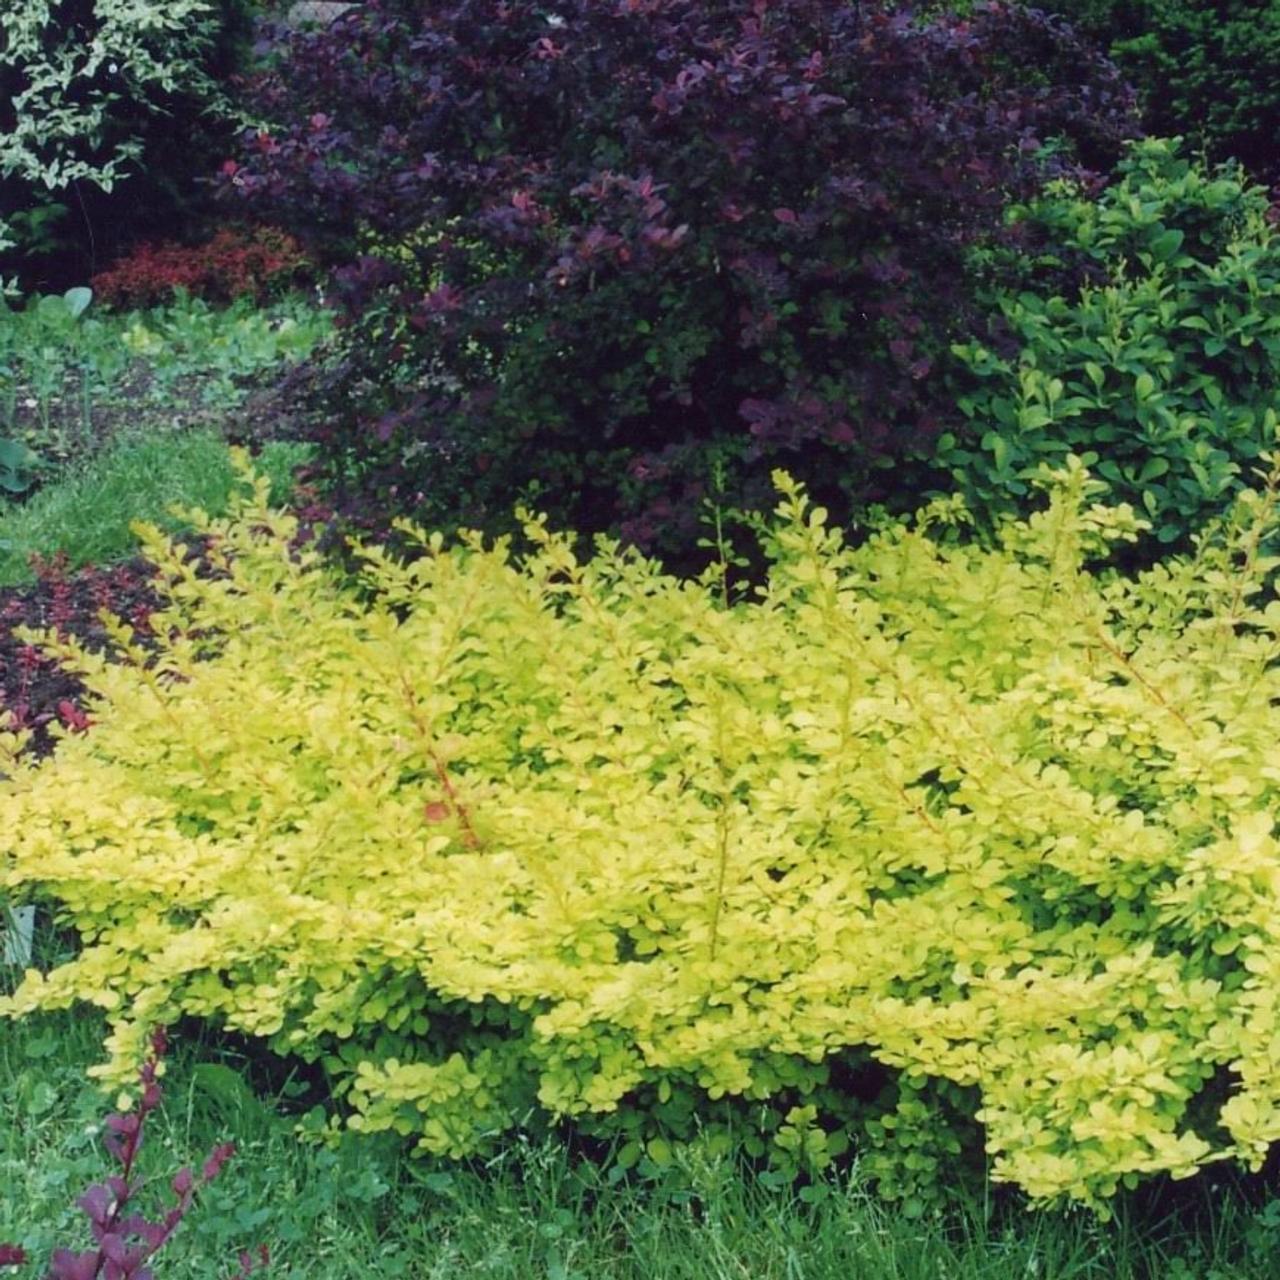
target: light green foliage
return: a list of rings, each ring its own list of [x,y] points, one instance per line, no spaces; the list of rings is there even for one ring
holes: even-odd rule
[[[60,295],[35,296],[29,299],[25,310],[17,313],[0,298],[0,431],[29,458],[27,470],[34,470],[40,459],[27,445],[38,444],[66,455],[72,445],[63,422],[55,432],[53,420],[55,406],[66,397],[81,411],[72,417],[82,437],[87,437],[95,383],[111,379],[121,371],[128,358],[119,345],[101,342],[103,327],[95,318],[81,321],[92,300],[92,290],[77,286]],[[33,396],[39,430],[27,432],[29,439],[18,439],[18,402],[20,395]],[[7,486],[20,492],[27,484]],[[115,359],[107,353],[115,345]]]
[[[421,557],[406,565],[370,548],[360,596],[290,546],[294,520],[267,509],[265,484],[227,520],[207,522],[217,574],[202,577],[153,530],[143,536],[172,598],[153,657],[117,629],[123,663],[60,647],[87,676],[95,725],[38,767],[10,757],[0,789],[0,889],[57,905],[83,937],[81,954],[45,973],[32,970],[0,1011],[12,1015],[88,1002],[109,1011],[107,1080],[128,1081],[150,1024],[192,1014],[324,1063],[356,1129],[410,1134],[429,1152],[463,1156],[548,1113],[620,1139],[619,1163],[673,1160],[697,1129],[709,1156],[737,1141],[785,1174],[861,1148],[861,1169],[895,1195],[927,1190],[982,1125],[992,1174],[1043,1201],[1066,1197],[1102,1206],[1121,1184],[1231,1158],[1257,1167],[1280,1133],[1280,1080],[1274,1050],[1280,988],[1280,855],[1272,825],[1280,793],[1280,607],[1263,587],[1276,564],[1260,551],[1277,520],[1276,470],[1196,550],[1133,581],[1093,576],[1082,566],[1141,527],[1131,508],[1094,505],[1099,486],[1071,459],[1053,481],[1048,510],[1002,528],[996,550],[959,543],[954,500],[848,547],[784,476],[760,600],[724,604],[718,575],[684,584],[607,541],[584,563],[534,519],[531,555],[414,533]]]
[[[1280,352],[1280,239],[1268,217],[1268,196],[1231,169],[1207,170],[1182,158],[1175,141],[1149,140],[1133,146],[1114,184],[1095,199],[1063,183],[1018,216],[1046,242],[1045,257],[1021,265],[1022,285],[997,298],[1018,350],[1006,358],[981,341],[956,348],[971,377],[959,399],[970,429],[943,438],[940,456],[977,513],[987,515],[1026,504],[1030,476],[1043,461],[1057,466],[1068,452],[1087,457],[1116,500],[1130,501],[1151,519],[1159,543],[1176,542],[1225,505],[1275,430]],[[1059,293],[1063,276],[1086,271],[1099,278]]]
[[[224,307],[216,307],[200,299],[182,295],[166,306],[112,317],[112,338],[129,356],[145,363],[152,379],[148,394],[158,404],[171,398],[175,387],[191,378],[200,382],[199,400],[206,405],[232,407],[243,395],[242,381],[271,368],[303,359],[332,331],[332,315],[309,304],[304,298],[291,298],[262,307],[243,297]]]
[[[133,419],[144,407],[149,416],[162,416],[165,429],[176,426],[180,408],[232,410],[246,395],[245,381],[269,369],[304,358],[331,331],[331,316],[296,297],[262,308],[243,298],[222,309],[184,295],[166,306],[118,314],[97,312],[88,288],[76,288],[62,295],[29,298],[23,309],[9,308],[0,300],[0,435],[31,456],[27,472],[72,458],[83,459],[103,441],[97,424],[101,418],[121,419],[121,405],[128,405]]]

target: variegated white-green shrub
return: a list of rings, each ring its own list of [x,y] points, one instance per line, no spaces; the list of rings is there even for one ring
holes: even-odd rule
[[[1054,480],[1047,511],[1004,527],[998,550],[964,546],[946,503],[849,548],[785,477],[760,598],[728,604],[714,579],[684,584],[607,542],[586,562],[532,520],[533,554],[425,535],[410,565],[368,551],[366,593],[347,590],[308,554],[290,552],[293,519],[269,511],[261,488],[227,521],[206,523],[219,573],[202,577],[153,530],[144,539],[171,597],[154,661],[119,627],[122,663],[61,647],[94,690],[93,725],[36,767],[2,740],[0,888],[16,900],[49,903],[84,939],[79,956],[47,973],[31,971],[0,1009],[10,1016],[87,1001],[109,1011],[107,1080],[128,1079],[152,1025],[192,1014],[325,1064],[352,1127],[396,1130],[445,1155],[484,1150],[518,1127],[556,1116],[621,1141],[619,1160],[667,1157],[672,1141],[738,1142],[786,1167],[821,1165],[851,1145],[889,1192],[922,1187],[966,1154],[1037,1198],[1104,1203],[1121,1183],[1230,1158],[1257,1166],[1280,1131],[1280,607],[1267,591],[1277,476],[1247,494],[1191,560],[1172,560],[1135,582],[1092,576],[1088,562],[1138,526],[1132,510],[1091,505],[1091,481],[1075,463]]]
[[[217,113],[231,110],[222,90],[210,77],[203,61],[215,44],[222,18],[217,0],[6,0],[0,7],[0,176],[9,200],[24,190],[36,197],[70,190],[79,181],[110,190],[142,160],[141,121],[176,94]],[[0,251],[14,239],[5,218],[24,211],[24,201],[0,209]]]

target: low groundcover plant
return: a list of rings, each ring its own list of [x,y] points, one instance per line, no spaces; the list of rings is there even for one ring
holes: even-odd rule
[[[115,661],[47,635],[46,644],[85,674],[92,730],[65,734],[48,762],[21,757],[22,734],[0,736],[1,889],[55,907],[84,940],[78,956],[46,973],[30,971],[0,1014],[91,1003],[109,1011],[104,1080],[125,1080],[153,1026],[193,1014],[322,1065],[351,1128],[400,1131],[431,1153],[462,1157],[550,1117],[614,1140],[619,1163],[670,1158],[673,1143],[695,1140],[770,1157],[780,1171],[821,1167],[851,1146],[887,1194],[919,1194],[966,1158],[1044,1202],[1071,1198],[1101,1208],[1120,1185],[1232,1158],[1257,1167],[1280,1132],[1275,1030],[1280,987],[1280,879],[1272,817],[1280,800],[1280,611],[1268,584],[1280,472],[1274,469],[1183,557],[1129,580],[1088,568],[1142,526],[1132,509],[1095,504],[1096,484],[1073,458],[1048,481],[1048,509],[1002,527],[994,548],[965,540],[962,506],[945,499],[850,546],[788,478],[763,546],[772,566],[754,601],[728,599],[715,572],[683,582],[607,539],[584,561],[538,518],[525,518],[531,552],[406,529],[419,554],[408,564],[368,547],[363,590],[354,591],[293,542],[295,520],[269,509],[264,481],[224,520],[200,519],[215,572],[202,575],[153,528],[141,535],[168,605],[150,618],[157,648],[143,649],[117,624]]]

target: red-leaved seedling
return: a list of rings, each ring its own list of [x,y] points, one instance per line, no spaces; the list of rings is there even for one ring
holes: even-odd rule
[[[158,1081],[158,1065],[168,1047],[164,1030],[158,1028],[152,1038],[152,1053],[139,1071],[142,1091],[136,1110],[108,1115],[104,1143],[120,1170],[87,1189],[75,1203],[89,1219],[94,1245],[82,1251],[61,1247],[54,1250],[45,1280],[155,1280],[149,1262],[168,1241],[194,1203],[197,1194],[217,1177],[234,1152],[234,1143],[217,1144],[197,1175],[189,1166],[181,1168],[171,1181],[172,1205],[158,1221],[149,1220],[132,1207],[146,1182],[136,1171],[147,1119],[159,1107],[163,1093]],[[239,1253],[239,1270],[232,1280],[243,1280],[269,1263],[269,1250],[262,1244],[255,1251]],[[16,1245],[0,1244],[0,1266],[17,1266],[29,1261],[25,1250]]]
[[[79,702],[83,691],[78,674],[18,634],[23,627],[52,630],[61,638],[76,637],[96,651],[111,650],[101,619],[103,609],[132,625],[137,641],[149,643],[151,615],[161,602],[152,580],[153,570],[142,561],[106,567],[87,567],[73,570],[64,554],[48,558],[32,557],[35,580],[28,585],[0,588],[0,730],[30,731],[26,751],[38,758],[49,754],[56,744],[58,723],[71,732],[85,732],[93,722]]]

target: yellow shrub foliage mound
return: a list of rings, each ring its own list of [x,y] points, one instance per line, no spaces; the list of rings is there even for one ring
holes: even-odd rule
[[[151,658],[118,626],[121,662],[60,648],[90,679],[95,724],[37,768],[0,747],[0,886],[11,898],[55,903],[84,939],[75,960],[26,977],[0,1013],[92,1002],[110,1011],[107,1079],[129,1078],[150,1025],[193,1014],[326,1064],[352,1127],[412,1134],[431,1153],[468,1154],[539,1118],[561,1117],[659,1160],[695,1130],[793,1165],[820,1165],[851,1144],[890,1192],[925,1183],[964,1142],[985,1142],[993,1174],[1038,1198],[1104,1202],[1120,1183],[1234,1157],[1256,1166],[1280,1133],[1280,849],[1272,829],[1280,790],[1280,605],[1269,596],[1277,475],[1268,476],[1188,558],[1131,581],[1091,575],[1088,564],[1139,527],[1132,510],[1091,506],[1092,482],[1075,462],[1052,480],[1047,511],[1005,528],[997,550],[965,546],[954,505],[938,504],[849,548],[784,476],[759,598],[730,604],[714,574],[686,584],[607,542],[587,561],[532,519],[533,554],[418,534],[421,556],[404,565],[368,550],[365,591],[352,592],[290,544],[294,522],[270,511],[260,482],[227,521],[203,522],[222,572],[202,578],[154,529],[142,535],[172,600],[156,627],[173,635]]]

